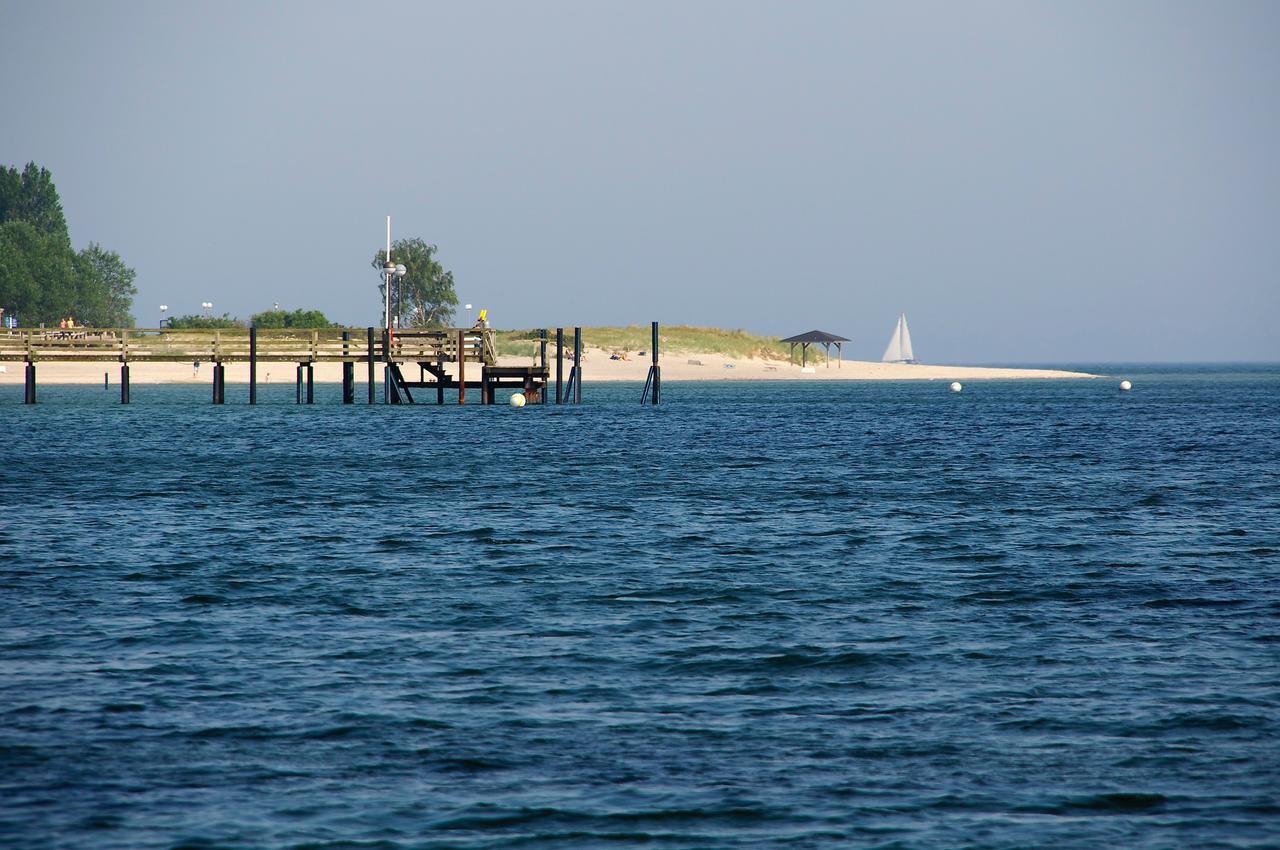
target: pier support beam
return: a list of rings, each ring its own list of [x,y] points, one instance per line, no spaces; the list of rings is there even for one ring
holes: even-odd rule
[[[223,404],[225,400],[224,390],[225,372],[223,364],[219,361],[213,364],[213,396],[212,403],[219,405]]]
[[[540,366],[545,370],[548,365],[547,355],[548,339],[548,329],[544,328],[540,330]],[[543,404],[547,404],[547,394],[544,378],[544,384],[539,395],[539,403]]]
[[[121,363],[120,390],[120,399],[122,404],[130,404],[130,370],[128,362]]]
[[[29,361],[26,364],[25,379],[24,404],[36,404],[36,371],[34,362]]]
[[[445,388],[444,369],[444,359],[437,360],[436,382],[437,405],[444,405]]]
[[[556,389],[555,394],[556,400],[556,404],[561,404],[564,402],[563,393],[563,357],[564,339],[563,328],[556,328]]]
[[[375,402],[374,328],[368,326],[367,331],[367,403],[372,406]]]
[[[248,403],[255,406],[257,402],[257,328],[249,328],[248,333]]]
[[[660,400],[660,368],[658,364],[658,355],[659,329],[658,322],[654,321],[652,325],[651,356],[651,365],[641,400],[642,406],[649,398],[654,406],[658,405]]]
[[[354,363],[345,360],[342,364],[342,378],[343,382],[342,403],[346,405],[354,404]],[[347,357],[350,353],[349,341],[351,336],[347,330],[342,333],[343,345],[343,356]]]
[[[383,329],[382,338],[382,349],[384,365],[383,375],[384,387],[384,393],[383,404],[391,404],[391,394],[392,390],[390,368],[390,334],[389,329]]]
[[[314,365],[309,361],[306,366],[306,390],[307,404],[314,404]]]
[[[296,381],[295,404],[302,404],[304,373],[304,368],[302,363],[298,363],[296,370]]]
[[[459,331],[458,335],[457,348],[458,382],[458,405],[465,405],[465,331]]]
[[[574,396],[574,404],[580,404],[582,399],[582,330],[580,326],[574,327],[574,378],[573,382]]]

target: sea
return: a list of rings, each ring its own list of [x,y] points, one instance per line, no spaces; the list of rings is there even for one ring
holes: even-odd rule
[[[292,384],[264,386],[256,408],[238,384],[214,407],[209,387],[135,384],[127,407],[112,386],[40,386],[36,406],[21,405],[22,386],[0,387],[0,846],[7,848],[365,848],[1280,848],[1280,365],[1075,365],[1110,377],[1095,380],[947,382],[665,383],[660,407],[640,405],[640,385],[585,383],[582,405],[342,406],[338,385],[319,385],[315,405],[296,405]]]

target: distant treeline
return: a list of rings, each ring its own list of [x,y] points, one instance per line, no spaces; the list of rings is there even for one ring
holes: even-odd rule
[[[137,292],[134,282],[136,274],[116,253],[93,242],[78,252],[73,249],[60,200],[49,171],[30,162],[22,171],[11,167],[0,167],[0,306],[6,319],[16,319],[21,326],[54,325],[69,317],[79,325],[105,327],[132,327],[135,321],[130,311]]]
[[[247,322],[238,318],[232,318],[225,314],[220,317],[193,315],[172,318],[166,323],[168,327],[175,329],[207,329],[256,327],[262,329],[284,329],[288,328],[309,329],[337,327],[335,323],[330,322],[321,311],[296,309],[292,311],[278,310],[270,310],[255,314]]]

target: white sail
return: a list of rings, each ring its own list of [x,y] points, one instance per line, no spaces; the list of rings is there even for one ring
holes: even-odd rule
[[[913,353],[909,330],[906,323],[905,314],[901,314],[892,336],[882,358],[882,362],[914,362],[915,358]]]

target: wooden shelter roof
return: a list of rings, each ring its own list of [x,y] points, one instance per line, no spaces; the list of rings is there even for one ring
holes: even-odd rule
[[[808,332],[780,340],[783,343],[835,343],[849,341],[849,339],[822,331],[817,330],[813,330]]]

